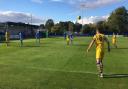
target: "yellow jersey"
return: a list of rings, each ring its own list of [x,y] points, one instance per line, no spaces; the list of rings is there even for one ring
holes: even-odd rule
[[[10,37],[10,36],[9,32],[6,32],[5,35],[6,38]]]
[[[66,38],[67,42],[68,41],[70,40],[68,35]]]
[[[95,39],[96,49],[99,49],[104,50],[104,41],[105,37],[104,34],[97,34],[93,37],[94,41]]]
[[[6,41],[9,41],[10,36],[9,32],[6,32],[5,35]]]
[[[113,35],[112,39],[112,43],[115,44],[116,42],[116,35]]]
[[[116,35],[113,35],[112,39],[116,39]]]
[[[104,46],[105,36],[102,34],[97,34],[92,38],[95,40],[96,48],[96,59],[98,60],[102,60],[104,56]]]

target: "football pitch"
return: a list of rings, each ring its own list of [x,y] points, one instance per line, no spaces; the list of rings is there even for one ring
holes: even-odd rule
[[[86,54],[86,49],[88,45],[92,38],[88,37],[75,37],[73,46],[67,46],[65,40],[62,38],[55,38],[41,39],[41,46],[37,47],[35,43],[35,39],[27,40],[24,41],[24,47],[19,47],[19,42],[17,41],[12,41],[10,47],[6,47],[5,44],[0,44],[0,89],[128,89],[128,38],[123,37],[119,37],[118,40],[118,49],[115,49],[111,44],[111,51],[109,54],[105,48],[104,67],[104,71],[105,75],[104,78],[99,78],[97,74],[97,72],[95,60],[95,49],[94,45],[93,47],[87,55]],[[111,43],[111,39],[110,37],[110,41]]]

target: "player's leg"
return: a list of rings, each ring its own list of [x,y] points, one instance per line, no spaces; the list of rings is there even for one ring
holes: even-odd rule
[[[36,46],[38,46],[38,38],[36,36]]]
[[[23,40],[21,38],[21,48],[23,45]]]
[[[101,59],[100,64],[100,77],[103,77],[103,63]]]
[[[101,74],[103,74],[103,61],[104,55],[104,51],[102,51],[101,54],[100,64]]]
[[[117,47],[116,40],[113,40],[113,44],[116,49]]]
[[[97,69],[99,73],[99,76],[102,77],[103,77],[103,64],[101,60],[102,59],[97,59]]]
[[[100,59],[96,59],[97,61],[96,60],[97,67],[97,69],[100,75],[101,72],[102,74],[101,65]]]
[[[115,48],[117,48],[117,44],[116,43],[114,44]]]
[[[96,51],[96,56],[97,68],[101,78],[102,76],[103,78],[103,65],[102,60],[104,56],[104,52],[103,51],[99,49],[99,50]]]
[[[69,40],[67,40],[67,45],[69,45]]]
[[[9,40],[10,39],[6,38],[6,46],[9,46]]]
[[[73,39],[71,39],[71,44],[73,44]]]
[[[40,44],[40,37],[39,39],[39,46]]]

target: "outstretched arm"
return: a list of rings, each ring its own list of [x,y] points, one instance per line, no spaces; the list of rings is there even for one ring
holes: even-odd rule
[[[108,38],[105,37],[105,40],[108,46],[108,52],[110,52],[110,44]]]
[[[88,53],[90,49],[93,45],[95,41],[94,38],[89,45],[89,47],[87,49],[87,53]]]

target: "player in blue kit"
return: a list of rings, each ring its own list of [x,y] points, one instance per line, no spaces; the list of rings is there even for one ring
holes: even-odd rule
[[[35,35],[36,41],[36,43],[39,47],[40,43],[40,31],[38,30]]]
[[[21,31],[19,34],[20,45],[22,48],[23,44],[23,33]]]

